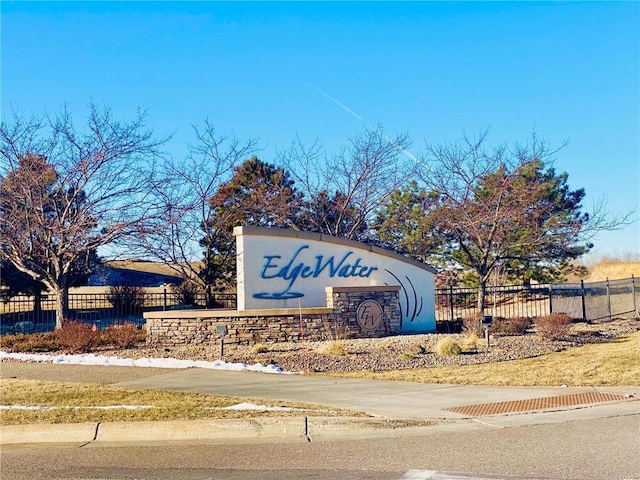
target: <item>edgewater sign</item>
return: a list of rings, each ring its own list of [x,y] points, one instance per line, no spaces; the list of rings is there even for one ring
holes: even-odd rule
[[[401,332],[435,331],[435,295],[434,270],[426,265],[386,250],[357,242],[320,234],[279,229],[248,227],[236,227],[237,267],[238,310],[327,307],[325,287],[400,286]],[[369,325],[373,318],[365,318],[364,323]],[[365,317],[371,312],[364,312]]]

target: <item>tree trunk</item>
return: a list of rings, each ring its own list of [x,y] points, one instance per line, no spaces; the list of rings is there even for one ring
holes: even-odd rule
[[[36,289],[33,293],[33,321],[38,323],[42,322],[43,318],[42,307],[42,299],[43,295],[41,289]]]
[[[63,320],[67,318],[69,309],[68,308],[69,304],[68,295],[68,288],[64,287],[58,287],[54,292],[56,299],[56,324],[55,329],[62,329]]]
[[[215,308],[216,306],[215,297],[211,285],[207,284],[205,291],[206,301],[206,308],[208,309]]]
[[[480,317],[484,316],[485,310],[486,285],[486,280],[481,280],[478,286],[478,293],[477,306]]]

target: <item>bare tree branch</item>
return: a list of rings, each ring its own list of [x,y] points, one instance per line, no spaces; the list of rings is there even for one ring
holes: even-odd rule
[[[147,257],[163,262],[183,278],[192,280],[200,284],[201,288],[207,288],[199,277],[203,264],[203,245],[214,240],[206,238],[209,233],[203,226],[209,221],[211,214],[210,200],[220,184],[226,181],[231,177],[234,167],[260,149],[259,140],[252,138],[242,141],[233,134],[218,134],[209,120],[205,120],[203,126],[193,126],[195,140],[188,148],[187,157],[178,159],[168,159],[158,167],[162,182],[155,184],[153,192],[154,201],[162,205],[164,214],[154,222],[151,234],[139,239],[136,249]]]
[[[378,125],[351,138],[346,146],[332,156],[328,156],[317,139],[307,148],[297,137],[288,150],[279,152],[279,160],[291,173],[298,187],[304,192],[310,211],[305,229],[352,239],[367,240],[369,225],[375,216],[376,210],[380,208],[394,191],[410,181],[415,168],[412,156],[407,153],[412,144],[407,134],[403,134],[390,138],[384,132],[382,126]]]

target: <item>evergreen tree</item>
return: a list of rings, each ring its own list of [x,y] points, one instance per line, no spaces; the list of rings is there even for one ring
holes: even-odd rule
[[[295,189],[294,184],[285,170],[260,160],[255,155],[241,165],[235,168],[233,176],[229,181],[220,185],[210,200],[210,215],[204,226],[205,236],[201,242],[204,249],[204,265],[199,274],[209,289],[222,290],[231,288],[235,279],[235,242],[232,235],[234,226],[254,226],[279,228],[296,227],[303,208],[302,195]]]

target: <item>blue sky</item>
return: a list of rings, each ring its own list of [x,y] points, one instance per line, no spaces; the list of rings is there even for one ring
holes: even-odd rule
[[[148,122],[158,135],[173,135],[167,151],[178,158],[186,153],[185,143],[192,140],[192,126],[208,118],[218,131],[259,138],[264,148],[259,157],[272,162],[276,149],[287,146],[296,134],[308,143],[318,136],[330,152],[337,149],[364,126],[347,108],[369,124],[381,123],[388,134],[409,132],[417,154],[427,142],[447,142],[489,128],[491,143],[525,141],[534,130],[553,145],[570,142],[556,157],[556,170],[568,172],[570,188],[586,188],[585,210],[590,210],[594,202],[606,197],[611,213],[621,213],[640,206],[640,2],[513,2],[443,2],[269,3],[167,2],[1,2],[1,104],[3,118],[12,108],[24,113],[56,112],[64,102],[77,120],[83,118],[88,101],[108,104],[116,115],[129,119],[139,106],[149,109]],[[640,253],[640,222],[621,230],[597,235],[594,254]]]

